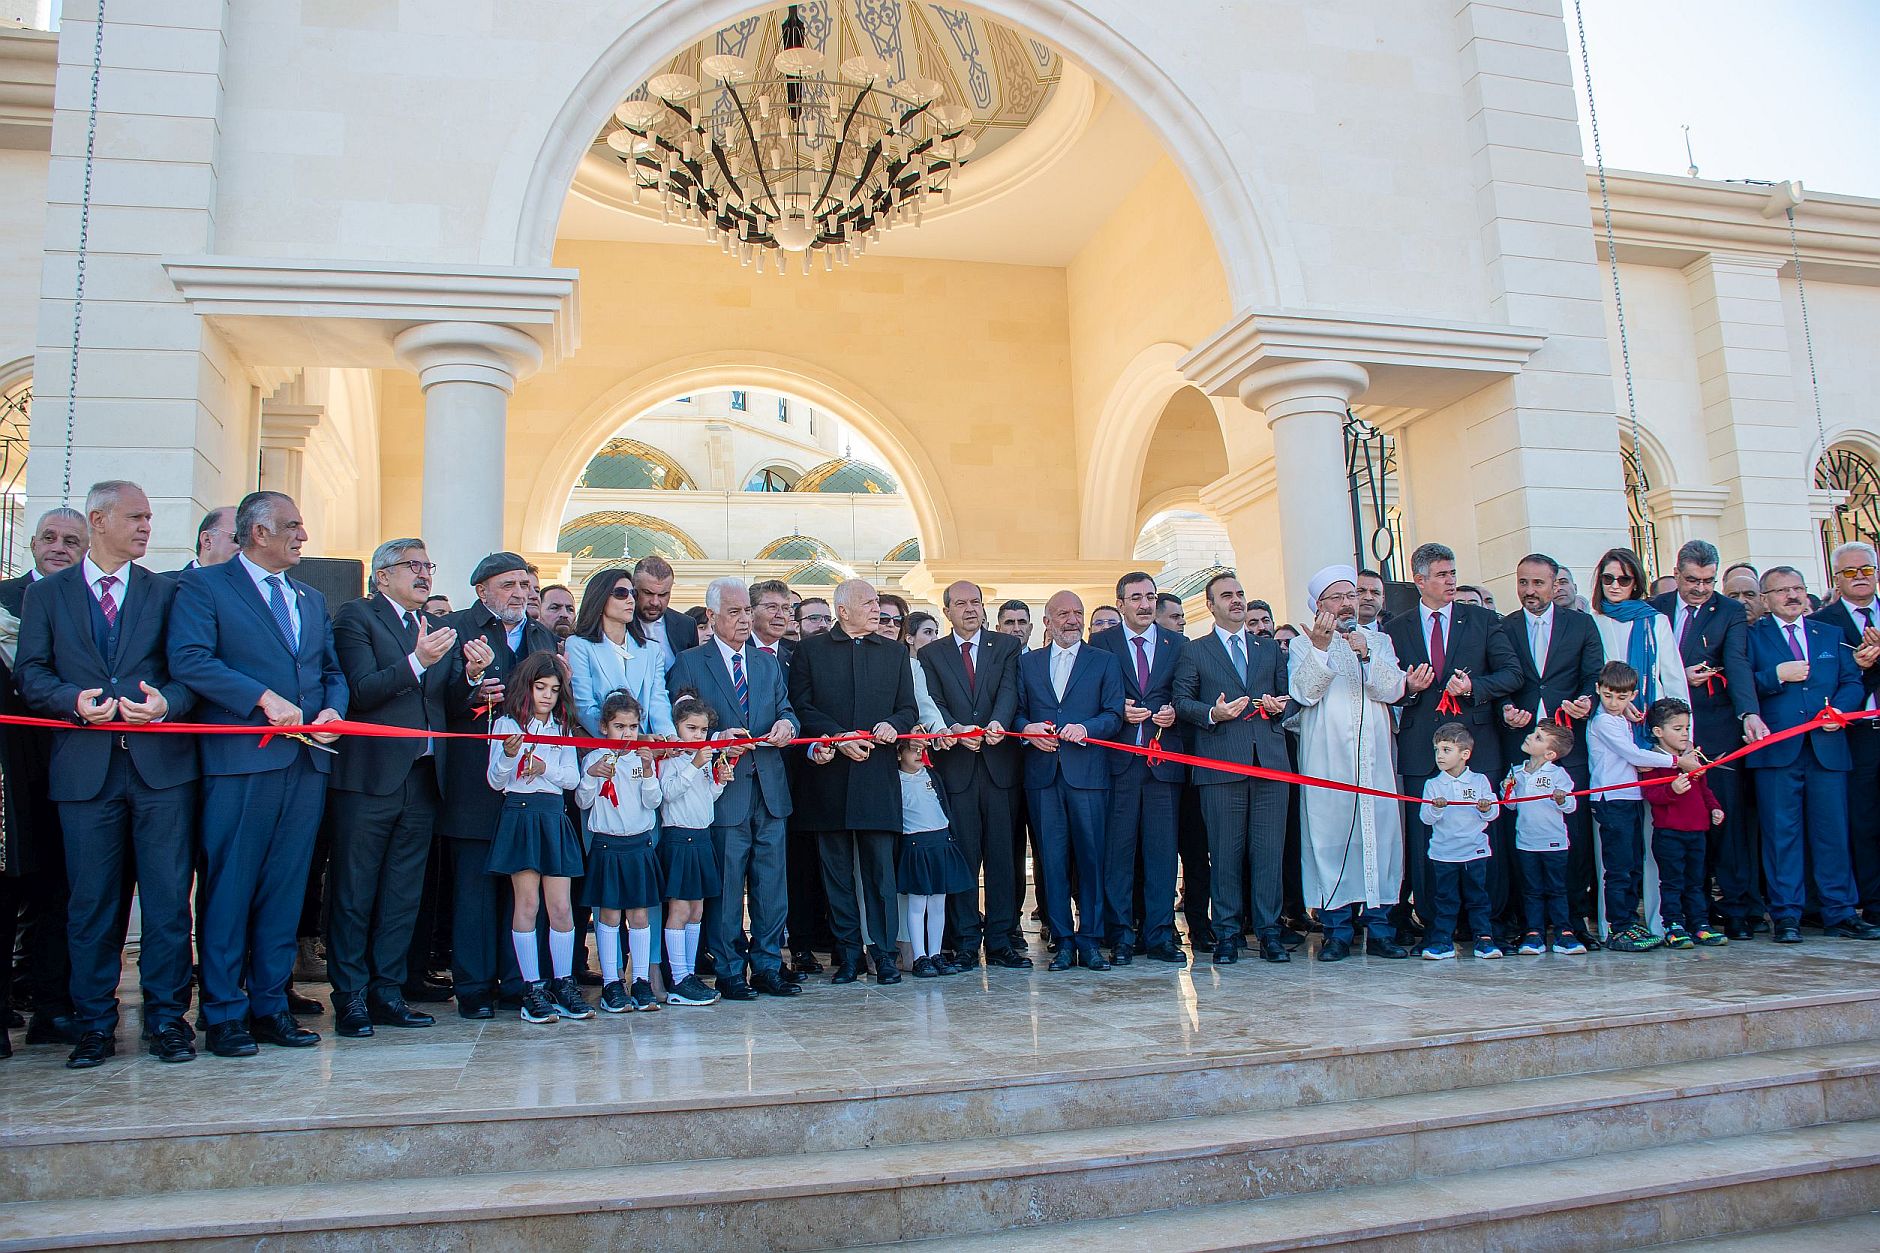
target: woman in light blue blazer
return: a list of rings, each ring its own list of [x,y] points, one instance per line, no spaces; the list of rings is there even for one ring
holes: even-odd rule
[[[631,572],[623,567],[598,570],[586,583],[573,633],[564,644],[576,712],[590,734],[598,734],[599,710],[606,696],[619,689],[633,694],[643,708],[642,727],[650,734],[669,736],[674,733],[670,702],[665,684],[664,659],[659,645],[644,638],[635,616]]]

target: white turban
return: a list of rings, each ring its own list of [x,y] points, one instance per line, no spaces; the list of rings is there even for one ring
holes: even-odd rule
[[[1358,572],[1353,566],[1346,564],[1335,564],[1326,566],[1317,572],[1308,583],[1307,596],[1307,605],[1308,613],[1316,615],[1318,599],[1329,587],[1338,582],[1350,582],[1355,588]]]

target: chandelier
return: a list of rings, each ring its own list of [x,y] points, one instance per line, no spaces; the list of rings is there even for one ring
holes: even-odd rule
[[[790,254],[800,254],[804,274],[819,253],[827,270],[850,261],[895,226],[921,223],[924,208],[936,197],[949,202],[953,177],[976,145],[965,132],[973,113],[963,105],[942,103],[943,83],[918,74],[892,81],[889,61],[867,53],[846,58],[830,74],[825,55],[806,44],[806,26],[792,4],[781,26],[781,47],[767,67],[728,52],[706,56],[698,66],[713,89],[687,73],[665,72],[647,80],[645,97],[626,100],[614,112],[619,125],[605,140],[633,174],[635,203],[648,191],[656,198],[663,220],[698,225],[727,253],[763,272],[767,255],[781,272]]]

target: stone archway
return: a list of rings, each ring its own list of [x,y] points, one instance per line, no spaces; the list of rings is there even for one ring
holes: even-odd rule
[[[880,452],[900,482],[916,518],[924,551],[933,556],[951,555],[957,548],[953,511],[937,485],[942,481],[924,450],[886,404],[856,384],[811,363],[773,353],[719,351],[700,354],[650,367],[610,388],[566,425],[552,446],[532,484],[523,516],[522,543],[528,551],[553,551],[567,500],[593,453],[626,422],[658,404],[681,395],[743,386],[787,394],[829,413],[863,434]]]

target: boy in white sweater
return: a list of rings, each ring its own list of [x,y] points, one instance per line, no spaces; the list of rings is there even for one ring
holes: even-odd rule
[[[1438,772],[1426,783],[1419,817],[1432,830],[1428,850],[1432,904],[1431,925],[1422,955],[1425,960],[1450,960],[1456,956],[1453,940],[1459,912],[1475,939],[1474,954],[1481,959],[1499,959],[1504,955],[1492,936],[1485,867],[1491,851],[1486,829],[1500,810],[1492,782],[1467,767],[1474,746],[1472,734],[1461,723],[1447,723],[1437,728],[1432,740]]]
[[[1644,885],[1643,799],[1636,785],[1594,794],[1590,808],[1598,827],[1608,934],[1606,948],[1620,952],[1646,952],[1664,943],[1638,914]],[[1684,763],[1669,754],[1639,745],[1628,710],[1642,720],[1643,712],[1634,704],[1638,686],[1638,673],[1624,661],[1607,661],[1596,681],[1600,705],[1587,724],[1592,788],[1638,783],[1639,768],[1665,768]],[[1699,764],[1693,755],[1685,770],[1695,769]]]

